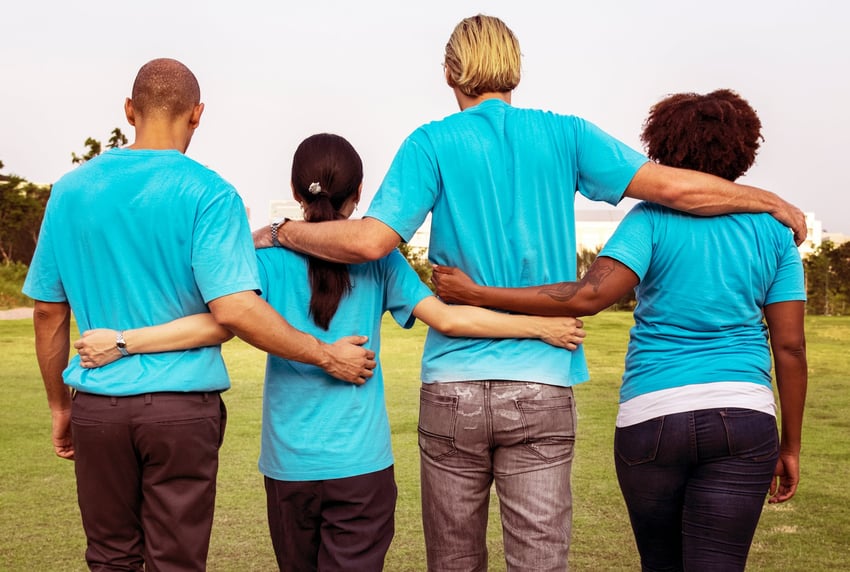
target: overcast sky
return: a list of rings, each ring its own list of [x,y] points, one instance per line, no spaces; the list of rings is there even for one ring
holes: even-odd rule
[[[365,165],[364,198],[371,198],[402,139],[419,125],[457,111],[456,103],[442,76],[443,48],[456,22],[479,12],[500,17],[518,34],[523,54],[523,78],[513,97],[514,105],[583,116],[641,151],[638,135],[649,106],[669,93],[732,88],[748,99],[761,116],[765,140],[755,166],[743,181],[772,190],[820,218],[828,231],[850,233],[850,190],[843,171],[850,149],[850,12],[843,0],[716,0],[712,2],[681,0],[492,1],[438,0],[417,3],[385,0],[296,2],[152,0],[141,2],[12,0],[3,4],[0,40],[0,157],[5,170],[36,182],[53,182],[71,167],[71,151],[83,154],[85,138],[92,136],[105,142],[114,126],[133,137],[122,111],[138,67],[155,57],[173,57],[186,63],[198,77],[206,110],[188,154],[234,183],[252,212],[252,227],[267,223],[269,200],[288,197],[288,178],[293,150],[304,137],[327,130],[347,137],[362,155]]]

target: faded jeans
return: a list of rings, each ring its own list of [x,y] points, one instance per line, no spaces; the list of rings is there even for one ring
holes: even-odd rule
[[[419,435],[423,524],[429,570],[443,572],[458,570],[469,572],[487,569],[486,533],[491,485],[494,481],[499,501],[507,570],[566,571],[571,528],[572,505],[570,476],[575,438],[575,408],[572,389],[530,382],[502,381],[471,381],[423,384],[420,391]]]
[[[631,426],[617,429],[615,433],[615,459],[618,478],[627,507],[644,571],[738,571],[743,570],[778,457],[778,438],[775,417],[749,409],[723,408],[700,410],[659,417]]]

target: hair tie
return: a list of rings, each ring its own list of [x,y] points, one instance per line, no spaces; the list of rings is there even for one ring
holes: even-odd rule
[[[319,182],[314,182],[309,185],[308,190],[311,194],[316,195],[320,194],[322,192],[322,188]]]

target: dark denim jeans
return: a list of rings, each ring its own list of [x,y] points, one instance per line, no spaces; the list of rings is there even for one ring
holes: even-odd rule
[[[775,417],[748,409],[724,408],[691,411],[657,418],[632,426],[617,429],[615,433],[615,461],[619,483],[628,509],[643,571],[723,571],[744,570],[748,553],[778,458],[778,437]]]

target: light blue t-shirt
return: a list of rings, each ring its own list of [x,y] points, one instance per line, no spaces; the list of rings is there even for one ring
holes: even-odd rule
[[[96,328],[129,329],[165,323],[180,317],[208,311],[206,303],[221,296],[259,288],[255,256],[244,205],[233,187],[217,174],[175,150],[146,150],[112,149],[65,175],[53,186],[35,253],[22,291],[36,300],[69,303],[81,331]],[[65,383],[79,390],[102,395],[121,396],[167,391],[211,391],[228,389],[230,381],[218,346],[182,351],[132,355],[97,369],[83,369],[75,355],[64,373]]]
[[[259,469],[264,475],[278,480],[293,481],[334,479],[366,474],[384,469],[393,463],[389,423],[385,403],[382,370],[379,359],[373,376],[360,386],[335,379],[318,367],[282,359],[271,355],[267,359],[263,404],[263,418]],[[265,299],[294,326],[328,343],[350,335],[368,335],[367,347],[380,354],[380,328],[383,313],[388,310],[399,325],[407,329],[414,324],[413,309],[418,303],[432,294],[397,250],[377,261],[349,266],[352,291],[342,299],[327,331],[318,327],[308,315],[311,295],[307,257],[281,248],[257,250],[261,280]]]
[[[738,214],[715,217],[693,216],[649,203],[639,203],[623,220],[599,255],[618,260],[634,271],[641,280],[636,290],[638,304],[634,312],[635,324],[631,331],[620,398],[621,403],[642,394],[691,384],[713,382],[750,382],[771,386],[771,360],[766,327],[763,321],[763,307],[774,303],[806,299],[802,263],[790,230],[767,214]]]
[[[382,221],[408,241],[430,211],[432,215],[429,257],[432,262],[459,267],[480,284],[499,287],[521,287],[576,279],[575,192],[592,199],[617,204],[637,170],[647,159],[581,118],[513,107],[500,100],[491,99],[446,118],[420,127],[402,144],[366,215]],[[568,386],[589,379],[582,348],[572,353],[532,339],[486,339],[450,338],[430,329],[423,354],[422,379],[425,383],[490,379],[535,381],[560,386]]]

